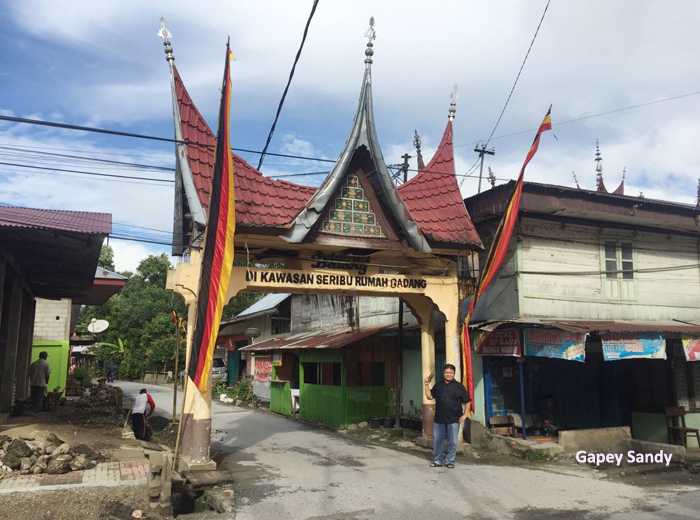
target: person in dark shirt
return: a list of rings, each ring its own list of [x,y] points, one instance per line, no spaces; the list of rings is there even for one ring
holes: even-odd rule
[[[468,394],[464,386],[455,379],[456,367],[451,364],[446,364],[443,371],[443,379],[435,384],[431,390],[430,385],[433,375],[428,375],[424,382],[424,390],[427,400],[435,400],[435,414],[433,428],[433,458],[432,467],[440,467],[445,465],[449,468],[455,468],[456,450],[459,427],[471,415],[467,406],[469,399]],[[444,449],[445,442],[447,442],[447,451],[446,456]]]

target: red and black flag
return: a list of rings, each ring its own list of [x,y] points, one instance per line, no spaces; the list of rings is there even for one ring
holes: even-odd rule
[[[232,54],[227,42],[226,58],[219,118],[215,159],[203,257],[202,261],[197,306],[196,326],[192,343],[188,374],[201,393],[208,391],[209,378],[212,366],[214,350],[223,308],[225,304],[234,260],[235,204],[233,159],[230,144],[229,125],[231,94],[231,84],[229,70]]]
[[[463,340],[464,368],[463,381],[467,382],[470,399],[470,405],[473,411],[474,391],[471,352],[471,343],[469,331],[469,323],[475,307],[478,300],[495,278],[505,259],[519,212],[523,189],[525,168],[536,153],[538,149],[542,133],[552,129],[551,105],[536,133],[535,137],[522,166],[512,194],[491,245],[486,262],[482,270],[480,279],[468,308],[463,327]]]

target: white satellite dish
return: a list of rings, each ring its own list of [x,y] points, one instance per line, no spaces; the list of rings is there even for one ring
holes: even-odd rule
[[[91,333],[95,334],[103,332],[109,327],[109,322],[106,320],[99,320],[93,318],[86,328]]]

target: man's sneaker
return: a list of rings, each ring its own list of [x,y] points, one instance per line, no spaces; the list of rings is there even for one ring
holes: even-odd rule
[[[455,464],[453,463],[449,463],[445,465],[447,466],[446,467],[451,469],[455,468]]]
[[[438,462],[432,462],[430,466],[434,468],[442,467],[442,464]]]

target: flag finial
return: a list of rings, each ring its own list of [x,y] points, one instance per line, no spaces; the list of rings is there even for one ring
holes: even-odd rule
[[[455,117],[456,112],[456,108],[458,96],[458,85],[454,83],[450,96],[450,103],[448,113],[448,117],[449,121],[453,121]]]
[[[157,34],[163,41],[164,49],[166,57],[166,61],[173,62],[174,60],[173,47],[172,49],[171,39],[172,35],[166,25],[166,21],[164,17],[160,17],[160,28]]]
[[[368,66],[373,63],[372,57],[374,53],[373,48],[373,42],[376,38],[376,32],[374,27],[375,23],[373,15],[369,20],[369,26],[365,34],[368,41],[366,46],[365,53],[365,62]]]

